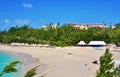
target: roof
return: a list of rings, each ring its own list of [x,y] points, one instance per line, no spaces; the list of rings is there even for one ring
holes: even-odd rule
[[[88,45],[105,45],[107,44],[103,41],[90,41]]]
[[[81,41],[77,44],[80,45],[85,45],[87,44],[83,41]]]
[[[71,24],[69,25],[77,28],[80,28],[78,27],[83,26],[87,28],[98,28],[96,27],[100,28],[103,28],[107,25],[103,23],[98,24],[100,23],[97,24],[97,23],[94,24]]]

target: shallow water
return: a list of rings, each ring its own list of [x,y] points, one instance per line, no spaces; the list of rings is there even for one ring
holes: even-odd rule
[[[2,71],[5,66],[11,62],[16,61],[18,61],[17,58],[16,58],[13,56],[6,53],[0,51],[0,73]],[[19,72],[12,73],[8,73],[3,75],[2,77],[22,77],[22,75],[20,71],[20,64],[19,64],[15,67],[18,71]]]

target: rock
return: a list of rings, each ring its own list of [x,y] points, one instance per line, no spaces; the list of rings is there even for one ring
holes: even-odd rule
[[[98,64],[98,61],[96,60],[92,62],[94,64]]]
[[[72,55],[72,53],[68,53],[68,55]]]

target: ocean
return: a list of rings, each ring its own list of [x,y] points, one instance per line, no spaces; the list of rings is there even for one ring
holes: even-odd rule
[[[13,56],[10,55],[1,51],[0,52],[0,72],[3,70],[6,65],[14,61],[18,61],[18,59]],[[21,69],[20,64],[18,64],[15,68],[19,71],[17,72],[4,74],[2,77],[22,77],[22,75],[20,71],[20,67]]]

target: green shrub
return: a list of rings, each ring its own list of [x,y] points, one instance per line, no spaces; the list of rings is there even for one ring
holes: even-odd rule
[[[62,47],[69,46],[64,42],[60,41],[56,41],[56,43],[55,41],[53,45]]]
[[[99,61],[100,61],[100,67],[99,67],[99,70],[97,70],[97,72],[96,72],[96,77],[120,77],[120,70],[118,68],[114,68],[114,62],[113,62],[113,58],[112,57],[113,56],[112,53],[109,52],[109,49],[106,49],[105,53],[104,53],[105,54],[100,57]],[[114,69],[113,68],[114,68]]]
[[[15,61],[13,62],[12,62],[5,66],[1,73],[0,72],[0,77],[1,77],[5,74],[8,73],[17,72],[17,69],[14,67],[21,62],[19,61]]]

